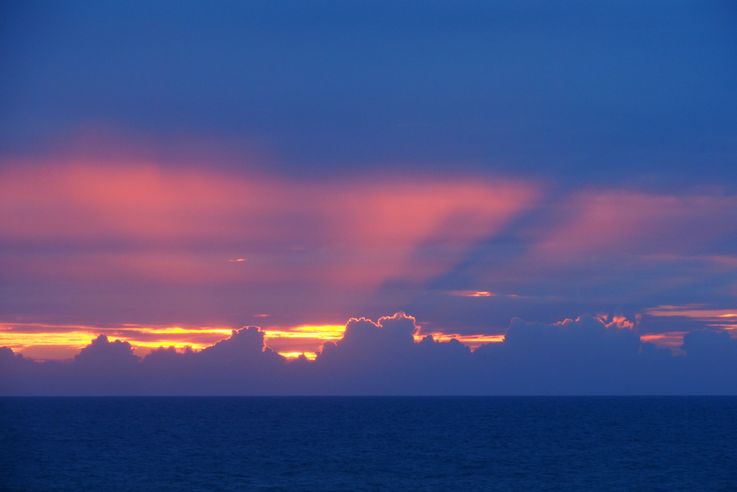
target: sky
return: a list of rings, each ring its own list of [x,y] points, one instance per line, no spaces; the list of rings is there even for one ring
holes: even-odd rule
[[[383,362],[393,354],[348,339],[351,325],[362,319],[384,333],[380,319],[412,319],[408,349],[424,354],[427,335],[444,350],[468,350],[452,364],[469,391],[616,391],[633,384],[634,377],[596,387],[565,372],[571,386],[530,387],[523,378],[489,386],[470,381],[489,371],[541,356],[534,345],[509,345],[519,326],[534,326],[542,344],[578,344],[570,326],[619,334],[603,337],[616,353],[621,334],[638,355],[653,350],[668,363],[622,358],[627,374],[654,371],[694,383],[678,388],[659,375],[635,387],[656,393],[705,387],[704,350],[733,355],[715,358],[723,371],[737,364],[733,345],[737,329],[737,7],[729,1],[522,1],[486,2],[300,1],[204,2],[9,1],[0,6],[0,341],[7,366],[19,367],[13,391],[41,392],[59,363],[69,372],[68,392],[86,392],[94,382],[77,380],[84,354],[115,347],[135,369],[126,370],[128,388],[144,391],[136,376],[161,347],[170,347],[194,372],[214,349],[251,326],[257,340],[248,346],[274,363],[258,366],[271,386],[223,386],[222,392],[341,392],[346,386],[327,386],[321,366],[349,370],[336,354],[364,351]],[[367,393],[444,391],[458,383],[429,387],[410,379],[398,387],[378,376],[364,387]],[[152,392],[198,392],[204,386],[166,380]],[[421,355],[416,371],[437,371],[445,359]],[[715,391],[735,391],[726,380]]]

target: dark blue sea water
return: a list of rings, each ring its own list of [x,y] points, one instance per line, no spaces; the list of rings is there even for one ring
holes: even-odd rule
[[[0,398],[0,485],[3,490],[471,490],[548,489],[737,490],[737,398],[666,397],[662,398],[505,398],[294,398]]]

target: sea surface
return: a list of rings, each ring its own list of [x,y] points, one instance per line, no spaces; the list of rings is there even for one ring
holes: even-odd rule
[[[432,490],[737,490],[737,398],[717,397],[321,397],[125,398],[0,398],[0,490],[116,491],[121,490]]]

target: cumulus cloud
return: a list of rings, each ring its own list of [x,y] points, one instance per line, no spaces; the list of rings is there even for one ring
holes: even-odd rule
[[[465,386],[464,375],[468,372],[471,354],[468,348],[456,341],[438,342],[427,336],[416,344],[413,336],[418,330],[415,318],[401,313],[390,316],[381,317],[376,322],[363,318],[349,320],[343,338],[336,343],[327,343],[313,366],[319,381],[327,384],[330,392],[349,394],[405,394],[445,392],[459,385]]]
[[[234,330],[230,337],[200,351],[159,348],[142,358],[135,355],[129,343],[109,340],[104,336],[97,337],[70,362],[34,362],[6,348],[0,350],[0,394],[190,394],[194,395],[255,394],[671,394],[737,393],[737,383],[733,375],[737,366],[737,343],[726,331],[704,331],[688,333],[678,354],[642,341],[629,322],[588,315],[547,325],[514,318],[507,329],[504,342],[483,345],[474,351],[456,340],[438,341],[429,336],[415,341],[419,328],[414,317],[399,313],[377,319],[353,318],[348,321],[344,335],[338,342],[327,343],[315,361],[285,359],[265,346],[263,332],[255,326]]]
[[[82,367],[104,367],[108,369],[126,369],[137,362],[131,346],[130,343],[117,340],[110,342],[106,335],[100,335],[87,346],[83,348],[75,358],[75,361]]]

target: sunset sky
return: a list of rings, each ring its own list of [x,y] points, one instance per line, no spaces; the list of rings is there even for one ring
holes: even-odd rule
[[[678,355],[687,333],[717,332],[728,345],[737,332],[737,8],[732,2],[553,1],[489,2],[339,2],[9,2],[0,7],[0,344],[33,360],[70,360],[100,335],[128,343],[139,358],[162,346],[201,351],[246,326],[258,326],[265,346],[289,358],[316,359],[327,341],[345,351],[353,339],[343,333],[348,319],[408,313],[413,321],[405,331],[419,346],[427,335],[442,343],[455,338],[473,350],[488,343],[503,344],[506,333],[523,321],[550,327],[593,326],[625,332]]]

